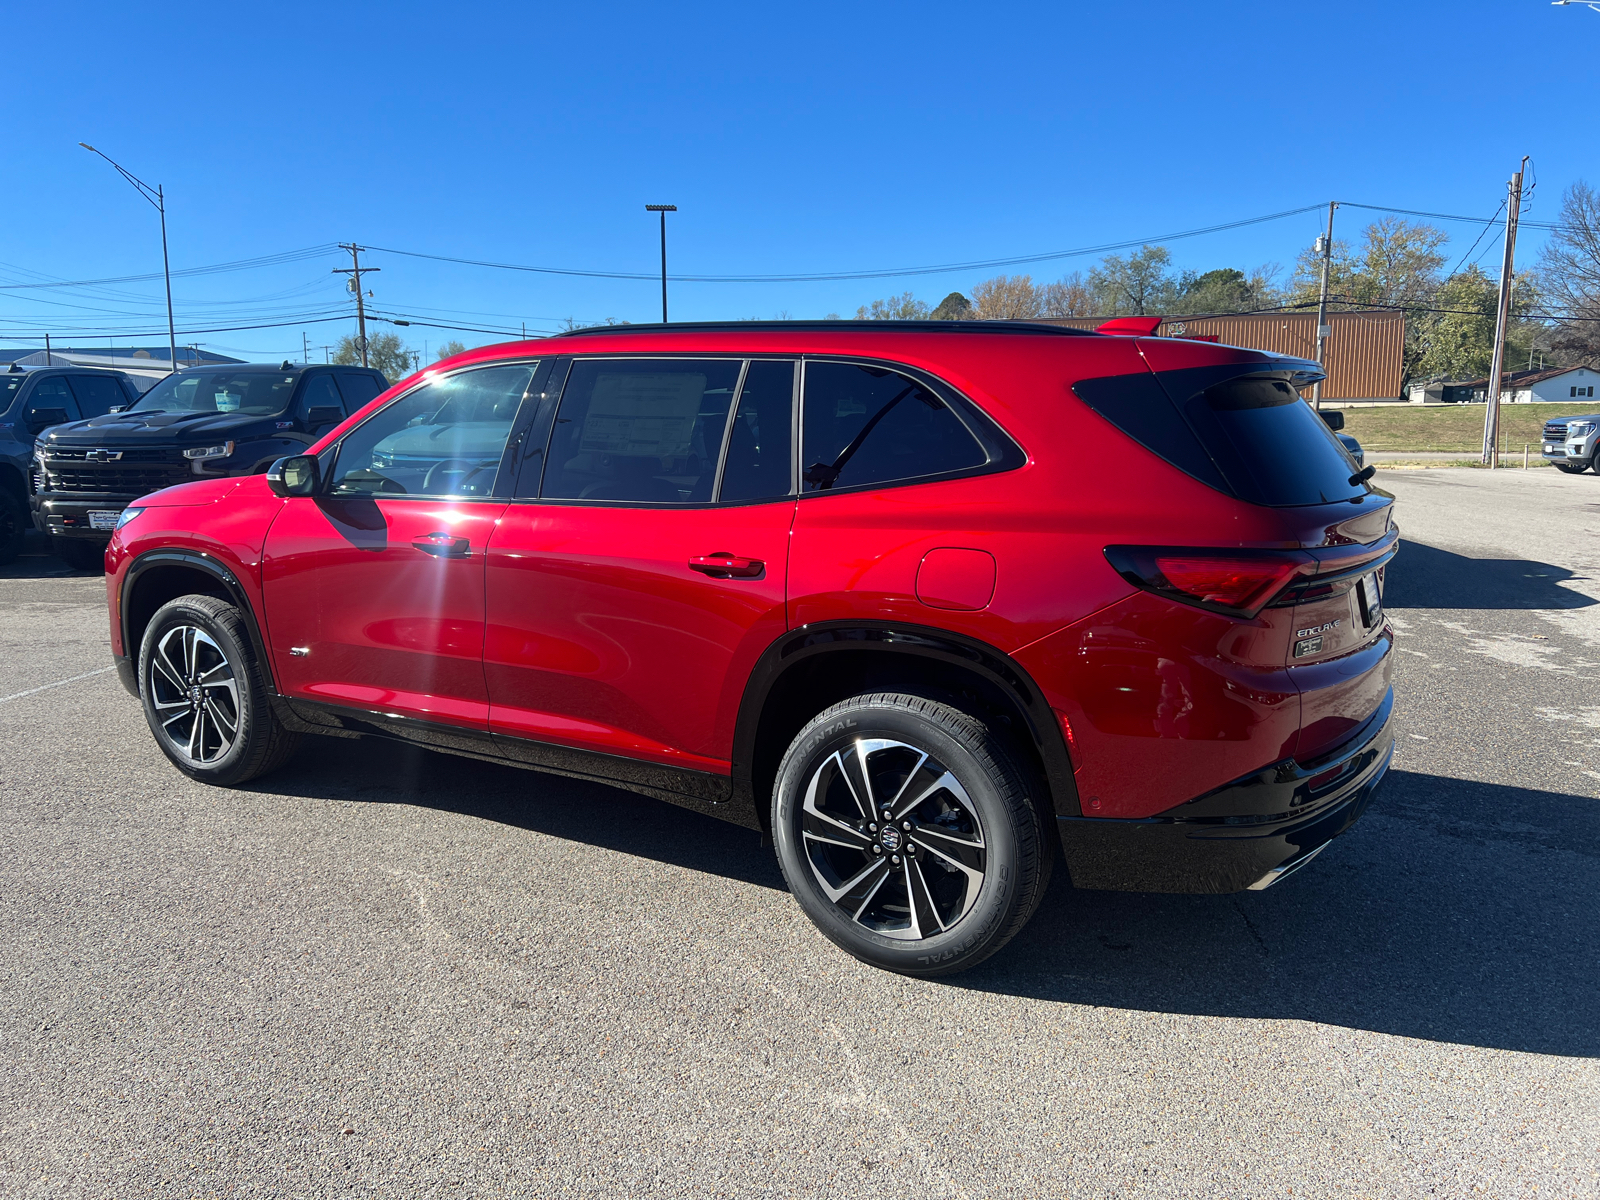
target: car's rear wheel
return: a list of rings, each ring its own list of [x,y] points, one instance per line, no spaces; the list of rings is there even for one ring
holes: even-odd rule
[[[0,565],[5,565],[14,561],[24,551],[25,533],[29,520],[25,505],[16,495],[6,488],[0,488]]]
[[[155,613],[145,631],[140,648],[138,675],[140,695],[147,721],[162,751],[182,772],[200,781],[223,786],[237,785],[275,769],[293,753],[298,737],[281,724],[273,711],[262,665],[255,658],[240,610],[222,600],[206,595],[187,595],[166,603]]]
[[[53,554],[71,567],[79,571],[103,572],[106,543],[102,541],[55,536],[51,538]]]
[[[781,868],[793,894],[819,929],[844,950],[870,965],[917,976],[941,975],[972,967],[1002,947],[1032,916],[1045,890],[1051,860],[1029,778],[1009,749],[983,722],[949,705],[910,695],[880,693],[854,697],[820,713],[798,733],[780,765],[773,798],[772,833]]]
[[[1583,472],[1586,468],[1588,464],[1582,463],[1575,464],[1559,463],[1553,463],[1557,470],[1570,474],[1578,474]]]

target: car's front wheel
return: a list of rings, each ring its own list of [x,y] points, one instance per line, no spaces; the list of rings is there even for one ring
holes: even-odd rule
[[[1556,462],[1552,464],[1560,471],[1570,474],[1576,474],[1583,473],[1588,464],[1582,463],[1573,464]]]
[[[30,521],[25,504],[7,488],[0,487],[0,565],[10,564],[22,553],[25,543],[25,531]]]
[[[146,628],[141,644],[138,667],[139,693],[148,723],[160,748],[181,771],[199,781],[224,786],[238,785],[280,766],[294,750],[298,736],[284,727],[273,711],[263,667],[255,658],[240,610],[222,600],[203,594],[177,598],[159,608]]]
[[[1046,887],[1051,859],[1029,778],[1006,744],[981,721],[953,707],[916,696],[880,693],[855,697],[822,711],[798,733],[779,767],[773,801],[771,832],[785,880],[808,916],[836,944],[865,963],[906,974],[932,977],[969,968],[1000,949],[1030,919]]]

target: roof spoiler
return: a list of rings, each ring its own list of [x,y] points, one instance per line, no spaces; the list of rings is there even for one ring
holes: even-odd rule
[[[1161,317],[1136,316],[1110,319],[1096,327],[1095,332],[1115,336],[1144,337],[1154,336],[1164,319]]]

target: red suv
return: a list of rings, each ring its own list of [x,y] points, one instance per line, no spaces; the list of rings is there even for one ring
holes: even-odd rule
[[[1264,888],[1313,858],[1365,808],[1391,760],[1391,633],[1380,607],[1384,566],[1397,547],[1390,506],[1295,389],[1320,376],[1314,363],[1212,344],[1007,323],[842,322],[616,327],[468,352],[397,385],[266,476],[201,480],[155,493],[126,510],[107,556],[113,653],[163,752],[193,779],[234,785],[282,764],[300,735],[377,736],[622,786],[770,834],[793,895],[827,937],[864,962],[929,976],[973,966],[1013,937],[1040,902],[1057,849],[1078,888],[1215,893]]]

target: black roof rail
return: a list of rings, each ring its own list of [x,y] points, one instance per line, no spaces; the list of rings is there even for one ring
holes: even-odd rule
[[[885,332],[985,333],[1015,333],[1051,336],[1105,336],[1087,330],[1018,320],[973,321],[968,320],[867,320],[842,319],[834,320],[675,322],[608,325],[595,326],[563,332],[553,337],[638,333],[771,331]]]

